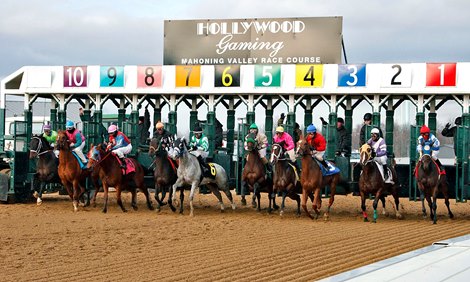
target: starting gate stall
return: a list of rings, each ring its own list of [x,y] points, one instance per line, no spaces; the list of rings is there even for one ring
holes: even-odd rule
[[[154,110],[153,121],[162,120],[162,107],[168,107],[167,129],[177,134],[177,111],[180,104],[189,106],[189,115],[181,115],[179,123],[188,122],[191,132],[201,107],[207,107],[207,123],[204,130],[209,139],[210,149],[209,158],[221,163],[230,175],[232,184],[238,185],[242,165],[243,139],[249,125],[255,121],[255,115],[265,116],[265,132],[271,141],[273,130],[273,112],[281,103],[287,106],[286,131],[292,135],[299,106],[304,110],[304,127],[312,122],[315,109],[325,105],[329,111],[328,124],[325,134],[327,138],[326,159],[335,160],[336,119],[340,109],[344,110],[345,127],[351,132],[353,123],[352,114],[356,107],[364,101],[371,105],[373,118],[372,126],[381,126],[381,111],[385,109],[385,138],[390,160],[394,154],[394,111],[404,101],[410,101],[416,108],[416,127],[424,124],[426,111],[428,115],[428,124],[432,131],[436,132],[436,110],[450,99],[456,101],[463,108],[464,122],[459,135],[463,143],[468,138],[470,91],[470,81],[464,78],[470,76],[470,63],[412,63],[408,64],[351,64],[255,65],[115,66],[25,66],[2,80],[0,92],[0,119],[5,119],[5,95],[23,96],[26,129],[30,127],[32,119],[31,105],[38,98],[48,98],[58,107],[51,110],[51,124],[55,130],[65,128],[67,104],[74,98],[84,107],[83,127],[85,135],[95,143],[101,138],[97,132],[102,124],[102,111],[105,101],[112,101],[118,108],[118,124],[132,140],[133,148],[132,155],[138,155],[138,159],[144,163],[151,160],[144,160],[145,146],[139,146],[136,136],[139,112],[142,103],[148,103]],[[468,148],[460,147],[456,193],[457,200],[465,200],[468,196],[469,175]],[[223,151],[214,147],[215,107],[224,107],[227,111],[227,147]],[[17,186],[8,188],[10,194],[24,189],[22,174],[14,162],[8,165],[14,171],[9,175],[10,185]],[[338,164],[348,182],[353,183],[348,158],[336,158]],[[243,107],[247,109],[243,122],[238,124],[237,140],[235,140],[236,110]],[[413,193],[412,183],[404,182],[400,194],[409,197]],[[24,138],[27,145],[32,132],[27,130],[17,133],[15,138]],[[0,151],[6,153],[4,136],[0,143]],[[22,160],[26,147],[13,158]],[[129,118],[125,119],[126,109],[131,109]],[[263,107],[265,112],[255,110],[257,105]],[[410,166],[407,174],[410,180],[412,170]],[[4,132],[4,123],[0,123],[0,131]]]

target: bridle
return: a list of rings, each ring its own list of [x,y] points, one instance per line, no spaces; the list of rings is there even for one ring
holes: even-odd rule
[[[275,142],[272,146],[272,155],[276,160],[276,162],[282,160],[286,160],[285,156],[284,158],[280,158],[280,157],[283,153],[284,150],[283,149],[281,145],[276,143]],[[279,147],[279,150],[277,154],[274,153],[275,150],[274,149],[275,147]]]
[[[32,152],[36,154],[36,158],[39,158],[39,156],[48,152],[52,150],[46,150],[41,152],[42,147],[43,147],[42,139],[41,138],[37,136],[33,136],[32,139],[37,139],[38,141],[38,145],[36,149],[37,150],[30,149],[30,152]]]

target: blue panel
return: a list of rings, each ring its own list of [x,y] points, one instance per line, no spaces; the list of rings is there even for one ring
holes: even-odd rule
[[[355,87],[359,86],[363,87],[366,86],[366,64],[350,64],[348,65],[338,65],[338,86],[343,87]]]

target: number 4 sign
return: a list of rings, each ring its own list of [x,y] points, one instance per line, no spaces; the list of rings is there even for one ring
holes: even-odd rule
[[[426,63],[426,86],[456,86],[456,63]]]

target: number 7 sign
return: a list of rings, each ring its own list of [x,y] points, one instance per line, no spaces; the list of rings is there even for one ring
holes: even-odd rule
[[[426,72],[426,86],[456,86],[456,63],[427,63],[426,66],[427,71]]]

